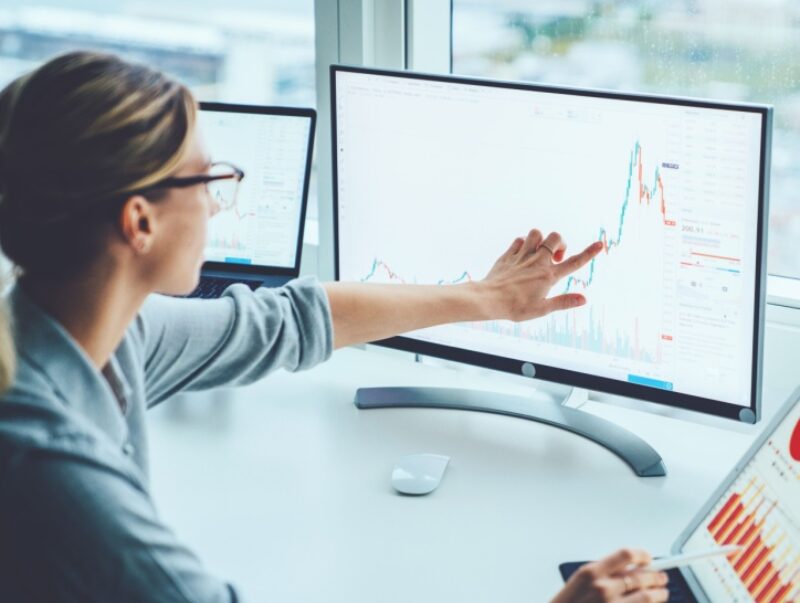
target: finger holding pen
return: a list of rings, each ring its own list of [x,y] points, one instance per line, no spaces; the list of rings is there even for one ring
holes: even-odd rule
[[[652,561],[650,554],[645,551],[636,549],[622,549],[598,561],[586,564],[573,575],[559,594],[553,599],[552,603],[659,603],[668,600],[669,593],[666,587],[668,579],[666,573],[658,571],[650,571],[644,568]]]

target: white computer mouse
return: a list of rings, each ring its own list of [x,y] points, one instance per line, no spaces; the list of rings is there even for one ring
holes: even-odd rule
[[[400,458],[395,465],[392,473],[391,482],[394,489],[403,494],[414,495],[425,495],[436,489],[440,482],[450,459],[446,456],[434,454],[412,454]]]

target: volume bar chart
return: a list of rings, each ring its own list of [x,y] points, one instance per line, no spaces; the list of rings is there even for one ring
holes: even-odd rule
[[[742,584],[756,603],[781,603],[795,601],[800,594],[800,552],[785,528],[786,523],[781,516],[782,512],[776,501],[770,500],[765,494],[766,486],[753,478],[747,484],[741,493],[734,492],[707,526],[708,532],[718,545],[739,545],[743,549],[727,558]]]
[[[514,323],[507,321],[496,321],[465,323],[477,331],[525,340],[543,342],[603,354],[612,354],[616,357],[636,359],[643,362],[656,363],[661,361],[663,354],[663,347],[657,344],[652,352],[644,347],[639,334],[639,318],[633,317],[634,326],[632,335],[620,330],[609,332],[601,319],[595,318],[594,312],[590,307],[586,324],[578,327],[574,314],[563,314],[533,323]]]

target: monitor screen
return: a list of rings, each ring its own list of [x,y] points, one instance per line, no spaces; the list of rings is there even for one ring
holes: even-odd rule
[[[724,545],[740,545],[740,552],[725,558],[714,558],[692,566],[692,573],[711,601],[758,602],[795,600],[800,593],[800,404],[796,404],[756,453],[683,545],[682,550],[688,552]]]
[[[313,117],[298,109],[296,114],[290,110],[239,106],[202,103],[198,118],[201,133],[214,161],[223,161],[234,164],[245,172],[245,177],[240,183],[235,206],[218,213],[209,223],[205,260],[222,264],[285,268],[294,268],[297,262],[308,182],[307,171],[310,159]]]
[[[606,249],[587,267],[556,285],[552,294],[577,291],[587,295],[587,306],[527,322],[496,321],[454,324],[416,331],[385,343],[391,346],[519,373],[522,362],[533,363],[538,378],[730,416],[755,418],[759,391],[767,137],[771,114],[766,107],[722,104],[333,66],[334,148],[337,267],[339,279],[375,283],[455,284],[483,278],[513,239],[533,229],[561,232],[573,253],[600,239]]]

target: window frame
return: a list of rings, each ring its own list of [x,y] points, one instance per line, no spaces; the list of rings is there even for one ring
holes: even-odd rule
[[[452,73],[453,20],[454,0],[337,0],[333,1],[317,0],[315,6],[317,65],[317,105],[320,113],[318,134],[319,174],[319,235],[318,264],[321,278],[333,279],[333,228],[329,66],[333,63],[422,71],[434,73]],[[767,274],[767,321],[800,327],[800,279],[779,275]]]
[[[450,73],[451,69],[452,0],[315,0],[316,74],[318,118],[317,141],[318,164],[319,240],[317,263],[318,273],[322,279],[334,279],[332,183],[332,165],[329,66],[336,63],[394,69],[412,68],[416,70]]]

